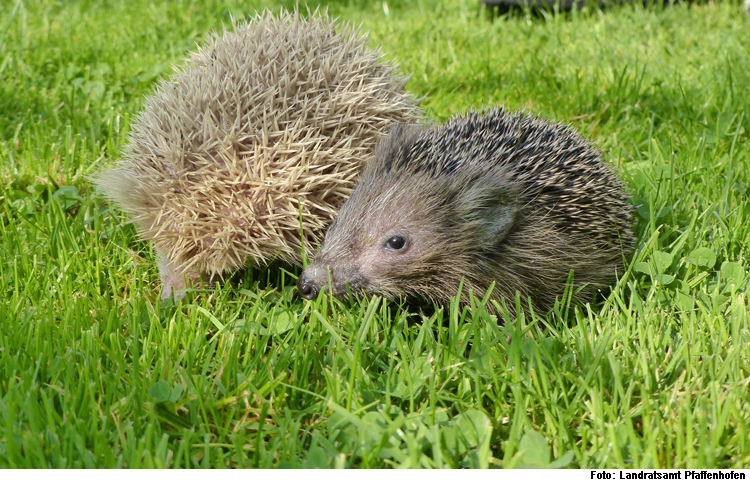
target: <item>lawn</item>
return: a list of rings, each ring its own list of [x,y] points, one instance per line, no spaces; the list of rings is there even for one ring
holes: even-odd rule
[[[266,7],[293,6],[293,2],[208,0],[4,1],[0,5],[0,467],[405,467],[742,468],[750,466],[750,326],[748,296],[750,261],[750,21],[737,1],[620,7],[538,16],[521,13],[491,19],[476,0],[331,0],[327,8],[343,22],[362,23],[371,40],[412,75],[407,90],[424,97],[421,105],[436,122],[468,109],[501,104],[569,123],[596,143],[621,173],[633,197],[638,245],[635,257],[607,298],[586,307],[559,306],[547,316],[523,311],[516,320],[498,320],[479,305],[425,311],[373,297],[352,302],[301,300],[295,288],[297,268],[248,269],[216,291],[197,292],[178,304],[162,305],[154,254],[119,213],[95,193],[89,175],[117,161],[133,118],[156,83],[214,30]]]

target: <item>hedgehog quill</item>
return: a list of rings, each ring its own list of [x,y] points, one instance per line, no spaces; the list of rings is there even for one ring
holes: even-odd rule
[[[421,115],[416,100],[403,91],[406,79],[375,50],[366,47],[367,37],[350,26],[339,26],[325,14],[314,13],[305,18],[297,12],[263,13],[221,35],[217,34],[167,80],[161,82],[133,124],[130,138],[117,168],[101,171],[95,180],[101,190],[134,220],[140,236],[155,243],[163,285],[163,298],[184,296],[186,286],[250,264],[261,265],[273,257],[295,264],[301,263],[300,217],[303,222],[304,245],[317,247],[341,203],[351,192],[362,165],[372,153],[379,138],[393,122],[413,122]]]
[[[338,296],[353,293],[378,294],[388,298],[416,298],[443,305],[456,295],[463,280],[462,303],[468,303],[469,290],[481,298],[494,282],[493,299],[513,307],[517,291],[523,302],[531,301],[536,311],[547,311],[564,292],[571,271],[578,301],[584,301],[614,282],[633,249],[632,215],[624,185],[594,147],[570,128],[521,113],[492,110],[455,117],[442,126],[399,125],[379,144],[358,185],[325,235],[324,245],[299,278],[298,288],[305,299],[313,299],[323,290]]]

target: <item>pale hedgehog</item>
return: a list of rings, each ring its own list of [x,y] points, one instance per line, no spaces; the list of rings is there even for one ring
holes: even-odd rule
[[[440,127],[398,126],[381,143],[364,170],[360,182],[328,230],[320,253],[314,257],[297,282],[303,298],[312,299],[331,285],[332,294],[370,293],[393,297],[418,298],[443,305],[457,294],[463,280],[462,302],[467,303],[470,289],[479,299],[495,284],[491,297],[514,310],[516,291],[525,305],[530,298],[536,310],[547,311],[564,292],[571,271],[578,299],[587,300],[597,291],[613,283],[633,249],[632,216],[624,186],[599,152],[570,128],[527,115],[497,109],[455,117]]]
[[[307,18],[296,12],[262,13],[222,35],[216,34],[167,80],[161,81],[132,126],[131,135],[118,168],[101,171],[94,181],[136,223],[140,236],[155,243],[164,287],[163,297],[184,295],[185,278],[194,281],[239,268],[249,262],[259,265],[274,257],[294,264],[302,261],[301,219],[304,227],[304,244],[317,247],[339,206],[351,192],[364,161],[372,154],[377,140],[392,123],[413,122],[421,115],[416,100],[403,91],[407,78],[399,75],[395,66],[383,62],[380,52],[366,47],[367,36],[351,26],[339,26],[325,13],[308,14]]]

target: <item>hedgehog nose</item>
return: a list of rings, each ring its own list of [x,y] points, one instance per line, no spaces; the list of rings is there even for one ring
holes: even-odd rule
[[[299,278],[298,283],[298,288],[303,298],[307,300],[312,300],[317,297],[319,293],[319,289],[315,282],[309,278],[303,273]]]

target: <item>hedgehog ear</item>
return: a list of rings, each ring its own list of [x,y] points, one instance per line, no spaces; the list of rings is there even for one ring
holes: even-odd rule
[[[518,216],[517,196],[511,185],[504,181],[497,184],[478,181],[473,188],[461,195],[465,201],[459,203],[464,209],[459,209],[463,224],[479,238],[479,243],[488,247],[496,244],[505,239],[514,226]]]
[[[495,201],[491,201],[482,206],[478,210],[480,214],[480,224],[477,231],[484,240],[484,245],[489,246],[496,244],[506,238],[515,223],[517,210],[514,203],[495,199]]]

